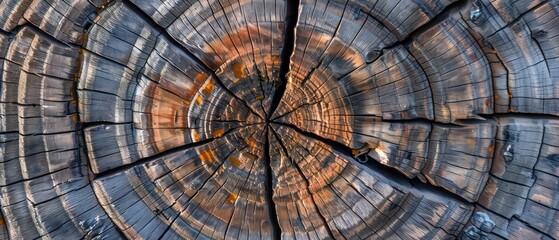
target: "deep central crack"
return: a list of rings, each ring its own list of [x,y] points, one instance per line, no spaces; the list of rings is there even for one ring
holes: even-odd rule
[[[557,3],[549,0],[528,5],[528,1],[423,1],[419,0],[383,1],[148,1],[144,0],[92,1],[28,1],[0,3],[0,168],[0,223],[0,237],[31,239],[139,238],[154,239],[285,239],[500,238],[559,238],[554,220],[556,196],[558,111],[557,74],[550,59],[557,59]]]

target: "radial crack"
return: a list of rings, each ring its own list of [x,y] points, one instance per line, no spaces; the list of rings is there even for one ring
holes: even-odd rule
[[[326,138],[320,136],[316,134],[302,130],[296,126],[291,124],[279,122],[273,122],[276,124],[291,128],[301,135],[323,143],[331,147],[333,152],[343,155],[353,164],[358,165],[365,166],[364,170],[372,171],[390,180],[394,183],[398,183],[404,185],[409,184],[415,187],[415,188],[424,192],[436,193],[449,198],[456,200],[465,204],[471,204],[459,195],[448,191],[444,188],[426,183],[417,178],[410,179],[396,169],[390,167],[382,164],[376,161],[368,161],[365,163],[360,163],[353,158],[353,149],[339,142]]]
[[[283,45],[281,53],[280,58],[279,80],[280,84],[275,92],[274,92],[271,104],[269,110],[267,111],[268,115],[268,119],[272,116],[279,105],[285,93],[287,87],[288,81],[288,75],[290,70],[291,58],[294,49],[295,43],[295,29],[297,24],[299,12],[299,6],[300,0],[295,0],[291,1],[286,1],[286,15],[284,32],[283,37]]]
[[[270,220],[270,224],[272,228],[272,236],[276,239],[281,239],[281,230],[279,222],[273,197],[274,192],[273,187],[273,173],[271,165],[270,147],[269,130],[270,128],[268,124],[264,134],[265,139],[264,152],[264,159],[266,167],[265,172],[266,179],[265,183],[266,201],[268,205],[269,216]]]
[[[94,174],[93,179],[97,179],[112,175],[116,173],[124,171],[151,161],[156,159],[162,156],[201,146],[212,142],[216,140],[224,137],[236,131],[240,128],[244,127],[245,126],[239,127],[230,129],[218,137],[214,137],[181,146],[169,149],[160,153],[144,158],[132,163],[124,165],[96,174]]]
[[[293,162],[293,161],[290,156],[288,151],[280,137],[278,135],[276,131],[272,128],[272,132],[277,141],[281,147],[284,153],[291,161],[297,171],[305,182],[307,191],[308,191],[312,199],[314,209],[318,215],[321,219],[325,228],[330,239],[335,239],[335,238],[327,222],[327,221],[323,215],[320,211],[316,203],[315,195],[311,192],[310,191],[309,187],[310,185],[309,181],[297,163]]]

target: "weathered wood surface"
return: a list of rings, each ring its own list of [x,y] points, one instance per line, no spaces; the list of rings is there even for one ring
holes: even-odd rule
[[[559,2],[511,0],[407,0],[389,1],[365,0],[239,0],[0,0],[0,239],[434,239],[559,239]]]

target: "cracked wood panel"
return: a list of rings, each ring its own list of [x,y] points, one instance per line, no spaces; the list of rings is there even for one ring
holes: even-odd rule
[[[321,1],[244,0],[0,0],[0,239],[271,239],[559,239],[559,79],[559,3],[552,1],[475,0]]]

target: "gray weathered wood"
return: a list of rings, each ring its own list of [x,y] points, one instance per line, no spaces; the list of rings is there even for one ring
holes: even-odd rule
[[[466,0],[297,0],[0,0],[0,239],[467,239],[559,239],[559,5],[558,1]]]

